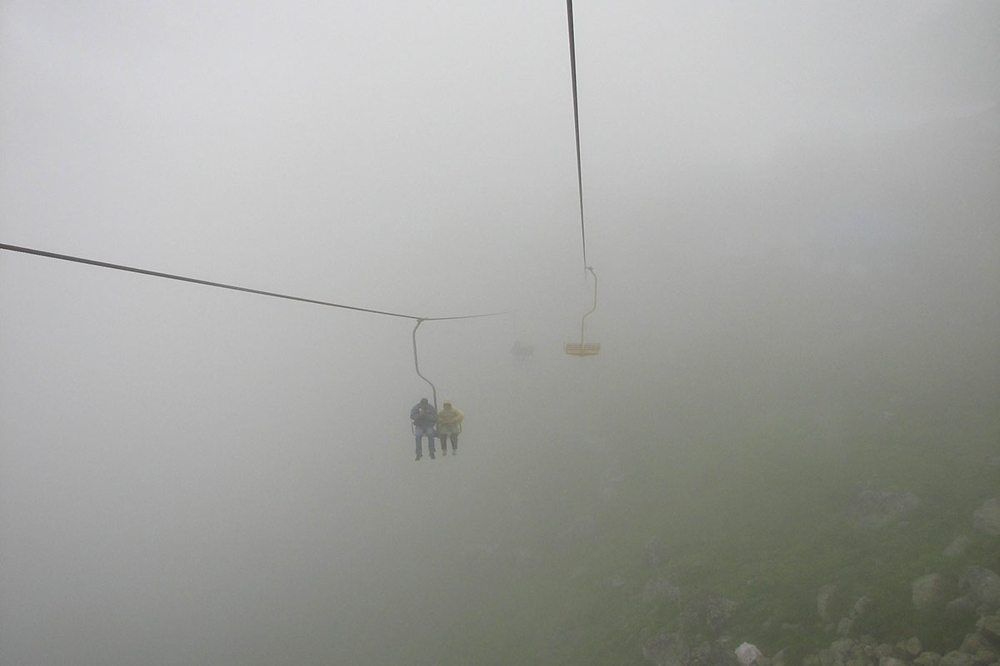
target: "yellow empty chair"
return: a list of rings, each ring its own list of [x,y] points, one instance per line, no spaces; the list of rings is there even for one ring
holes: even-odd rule
[[[597,304],[597,278],[592,268],[588,266],[586,269],[593,275],[595,280],[594,295],[594,304],[592,309],[583,315],[581,322],[581,337],[579,343],[564,343],[564,350],[566,354],[583,357],[600,354],[600,343],[589,343],[585,342],[585,321],[588,315],[596,310]]]

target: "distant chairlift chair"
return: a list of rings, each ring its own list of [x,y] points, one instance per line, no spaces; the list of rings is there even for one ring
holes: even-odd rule
[[[597,304],[597,279],[592,267],[585,267],[594,277],[595,282],[594,291],[594,304],[592,309],[583,315],[581,322],[581,337],[579,343],[564,343],[564,350],[566,354],[583,357],[586,356],[597,355],[600,351],[600,343],[589,343],[585,342],[585,321],[588,315],[596,310]]]

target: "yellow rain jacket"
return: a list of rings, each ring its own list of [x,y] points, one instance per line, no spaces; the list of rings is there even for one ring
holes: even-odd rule
[[[464,418],[464,413],[460,410],[456,409],[446,402],[442,410],[438,411],[436,429],[438,435],[443,435],[458,434],[462,432],[462,425]]]

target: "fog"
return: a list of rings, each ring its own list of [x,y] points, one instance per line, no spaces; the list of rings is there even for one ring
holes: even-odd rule
[[[558,2],[319,3],[67,3],[11,0],[0,4],[0,243],[402,315],[395,317],[284,300],[6,251],[0,252],[0,664],[495,664],[539,641],[531,626],[562,593],[530,588],[504,560],[563,558],[562,534],[600,505],[625,535],[636,516],[605,491],[624,477],[638,496],[658,465],[669,466],[670,525],[708,518],[706,506],[684,504],[697,479],[758,455],[837,462],[844,443],[888,411],[910,413],[930,439],[963,431],[996,438],[1000,406],[1000,5],[990,1],[699,3],[577,2],[575,14],[587,258],[598,277],[598,308],[587,320],[587,339],[603,346],[594,358],[567,357],[562,343],[578,341],[595,285],[583,270],[565,5]],[[497,316],[422,322],[416,332],[420,371],[467,416],[457,456],[415,462],[408,409],[433,391],[414,370],[414,318]],[[797,427],[810,434],[764,451],[746,433],[792,433]],[[517,340],[534,346],[533,358],[519,363],[509,351]]]

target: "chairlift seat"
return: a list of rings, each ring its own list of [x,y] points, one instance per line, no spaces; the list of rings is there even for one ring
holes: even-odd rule
[[[581,356],[597,355],[600,351],[600,343],[565,343],[564,348],[565,353],[570,355]]]

